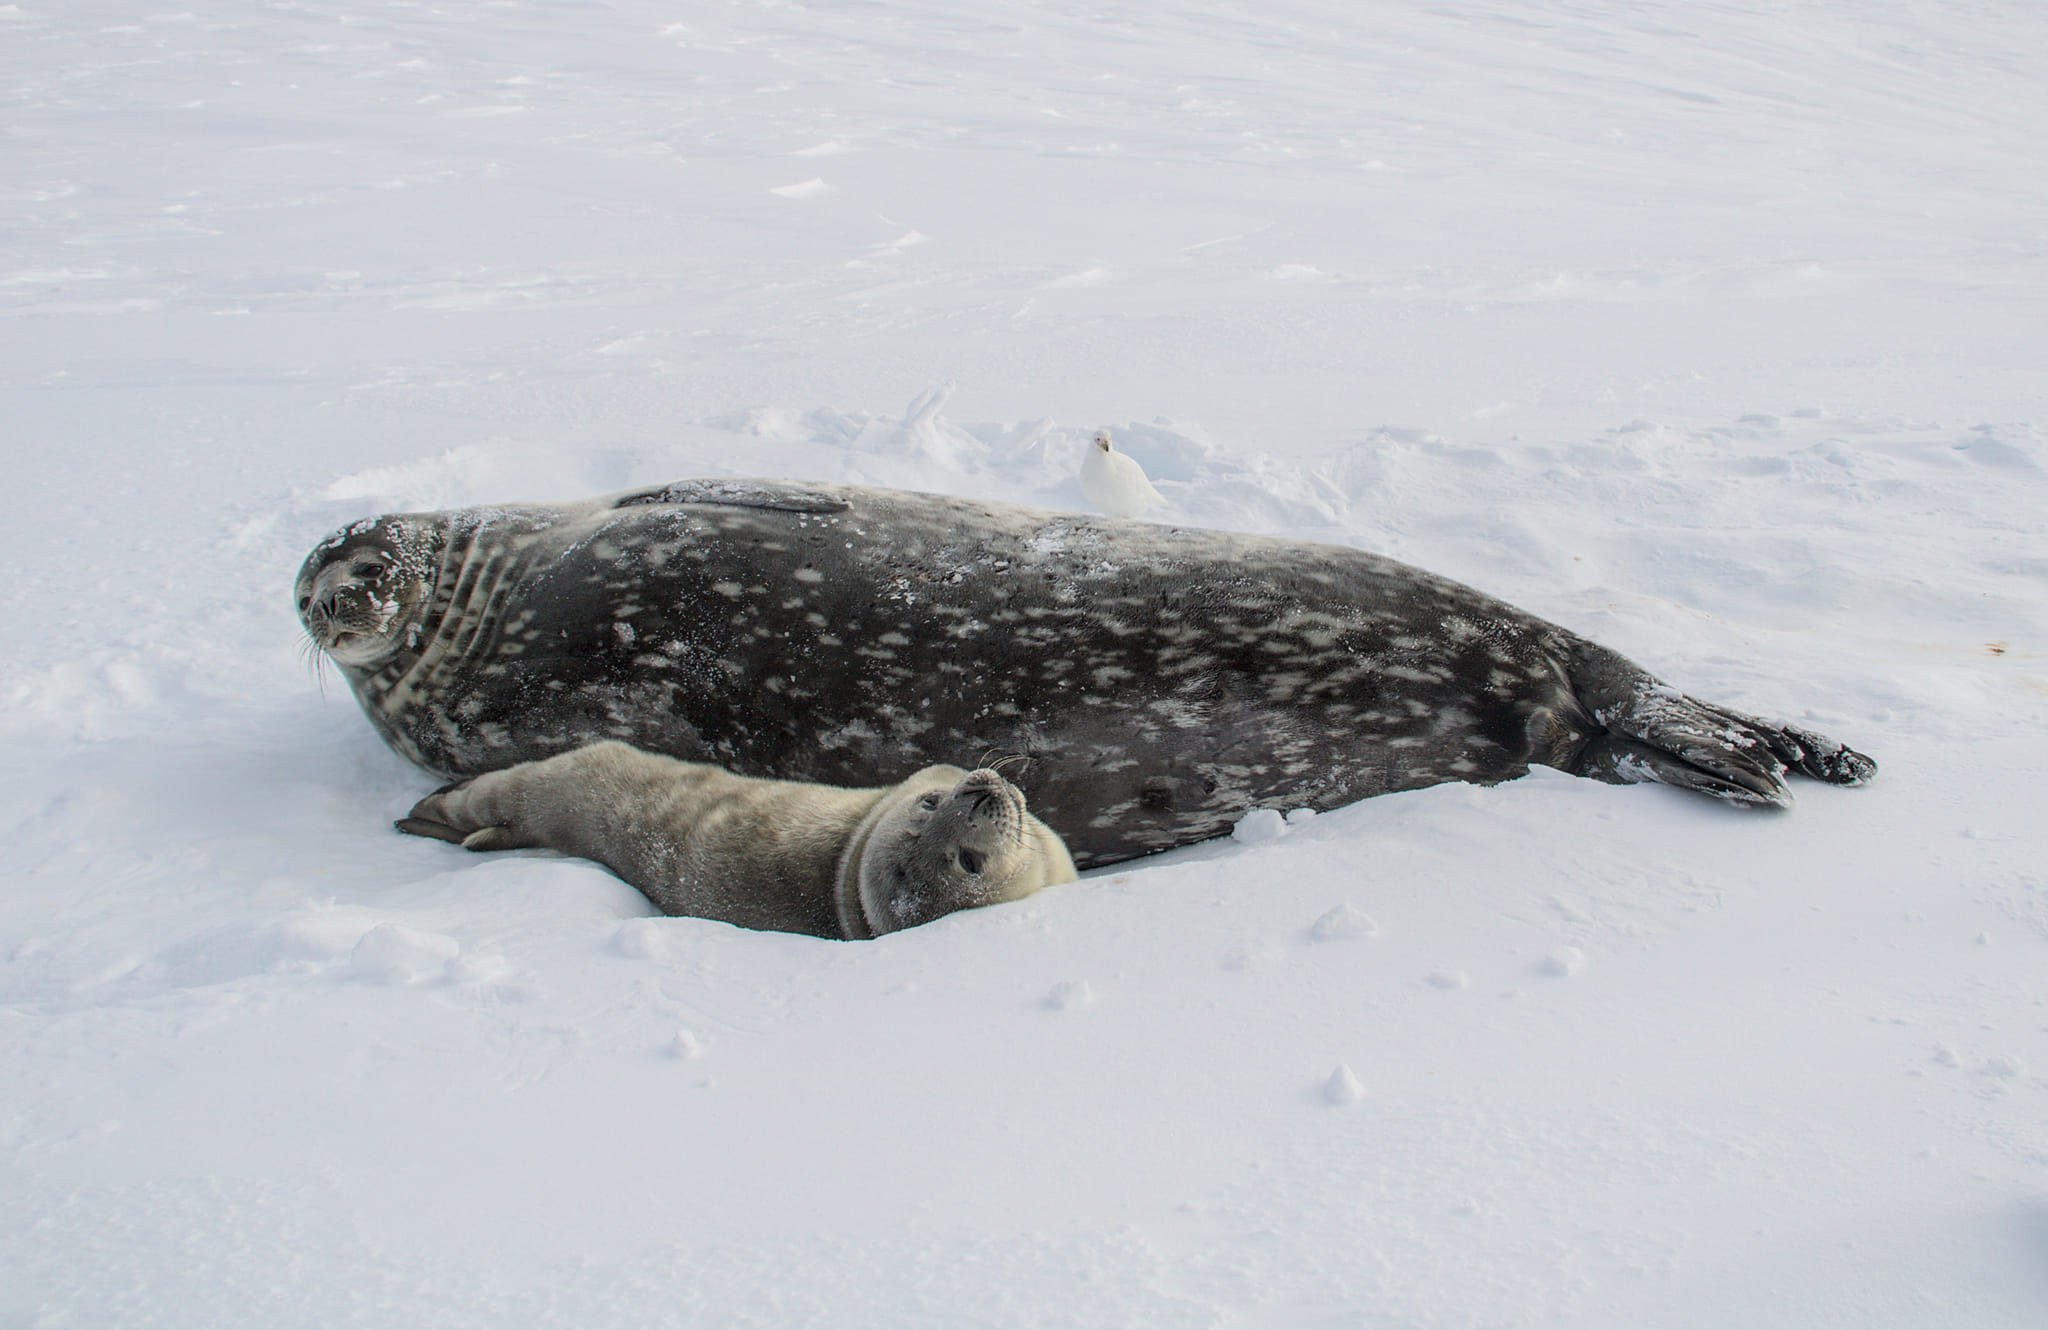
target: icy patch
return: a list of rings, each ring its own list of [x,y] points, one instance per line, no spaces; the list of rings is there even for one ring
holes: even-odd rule
[[[1556,949],[1546,956],[1539,967],[1544,973],[1557,977],[1570,977],[1578,974],[1584,968],[1585,958],[1582,949],[1567,946]]]
[[[1322,1096],[1331,1105],[1346,1106],[1358,1103],[1365,1097],[1365,1089],[1361,1081],[1347,1065],[1339,1064],[1323,1084]]]
[[[1447,991],[1463,990],[1469,983],[1469,976],[1463,970],[1437,970],[1426,976],[1426,982],[1432,987]]]
[[[831,187],[819,177],[796,183],[770,188],[768,192],[779,197],[797,200],[805,200],[820,197],[832,191]]]

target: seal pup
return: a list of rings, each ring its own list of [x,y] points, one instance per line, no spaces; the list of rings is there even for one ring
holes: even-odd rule
[[[1080,473],[1080,484],[1083,494],[1094,507],[1108,516],[1137,519],[1147,508],[1164,505],[1167,501],[1155,488],[1136,459],[1114,449],[1108,431],[1097,433],[1084,455]]]
[[[1023,795],[996,770],[934,765],[893,786],[858,789],[739,777],[707,764],[686,762],[608,741],[547,759],[519,764],[445,788],[420,801],[397,829],[482,851],[540,846],[597,861],[634,886],[666,914],[708,918],[750,928],[861,940],[921,924],[959,910],[1022,898],[1046,886],[1076,880],[1075,866],[1059,837],[1027,811]]]
[[[299,615],[392,748],[443,779],[470,776],[607,739],[752,776],[860,787],[970,751],[1030,757],[1019,785],[1083,870],[1227,833],[1244,812],[1261,807],[1330,809],[1370,796],[1448,781],[1501,782],[1539,763],[1606,782],[1662,782],[1747,805],[1788,805],[1788,771],[1845,786],[1869,780],[1877,764],[1827,737],[1688,697],[1619,654],[1477,590],[1375,554],[1344,547],[881,489],[754,480],[694,480],[569,503],[389,515],[356,523],[315,547],[296,581]]]

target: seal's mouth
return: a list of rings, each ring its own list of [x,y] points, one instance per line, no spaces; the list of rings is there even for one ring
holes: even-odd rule
[[[331,653],[361,642],[369,633],[357,620],[361,619],[360,607],[345,605],[339,595],[331,594],[321,597],[308,599],[301,607],[300,617],[307,633],[317,647]]]
[[[332,585],[333,579],[321,579],[300,595],[299,618],[313,646],[339,661],[349,663],[376,656],[390,647],[407,605],[403,589],[383,589],[350,584]]]

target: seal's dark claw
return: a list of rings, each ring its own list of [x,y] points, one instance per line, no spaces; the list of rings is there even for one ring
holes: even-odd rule
[[[1855,786],[1867,783],[1877,774],[1878,765],[1873,758],[1843,746],[1825,765],[1825,772],[1820,778],[1836,784]]]
[[[1820,735],[1786,725],[1780,732],[1792,750],[1787,756],[1789,764],[1809,777],[1833,784],[1852,786],[1865,784],[1877,773],[1877,765],[1874,759]]]
[[[435,839],[458,845],[464,844],[465,833],[455,828],[422,818],[411,816],[394,821],[395,828],[404,833],[421,837]]]

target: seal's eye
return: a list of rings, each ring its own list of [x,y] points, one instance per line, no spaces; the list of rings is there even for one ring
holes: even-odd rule
[[[958,851],[958,861],[963,870],[972,875],[980,875],[984,864],[984,857],[976,851],[964,848]]]
[[[942,800],[940,794],[934,792],[923,795],[919,801],[919,805],[926,810],[936,809]]]
[[[385,570],[383,565],[373,562],[365,561],[355,563],[350,570],[351,575],[358,578],[369,579],[381,576]]]
[[[305,613],[310,606],[312,599],[310,595],[300,597],[298,601],[298,609],[301,614]]]

